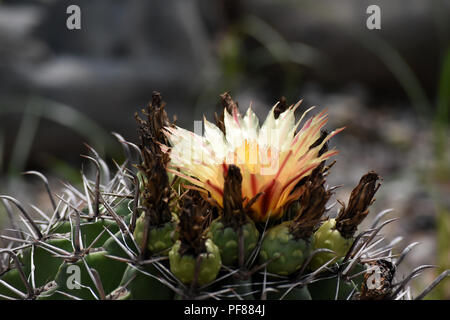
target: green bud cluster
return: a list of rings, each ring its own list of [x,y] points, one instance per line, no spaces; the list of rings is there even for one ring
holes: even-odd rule
[[[200,286],[207,284],[215,279],[221,267],[221,259],[219,249],[210,239],[207,239],[205,243],[206,249],[206,253],[203,253],[196,257],[190,254],[180,254],[181,242],[178,240],[169,252],[170,266],[171,270],[176,277],[184,283],[188,284],[192,283],[195,277],[196,273],[198,274],[197,283]]]
[[[352,238],[346,240],[336,228],[336,219],[329,219],[320,226],[318,230],[314,234],[314,239],[313,250],[323,248],[332,250],[335,253],[329,252],[320,252],[315,255],[314,256],[311,261],[310,266],[312,270],[316,270],[329,261],[337,256],[337,260],[343,258],[351,247],[353,243],[354,239]]]
[[[239,231],[230,226],[225,228],[223,221],[219,218],[212,222],[208,234],[211,239],[219,248],[222,259],[222,263],[227,266],[234,266],[238,263],[239,247]],[[253,222],[249,217],[246,222],[242,227],[244,259],[247,260],[258,244],[259,238],[259,232]]]
[[[178,237],[176,230],[176,222],[173,218],[172,221],[166,222],[162,226],[154,227],[149,228],[148,232],[147,241],[147,247],[150,252],[156,254],[162,253],[163,254],[167,254],[169,249],[172,247]],[[134,235],[135,239],[138,244],[142,243],[145,231],[145,216],[141,215],[137,220],[136,227],[134,231]]]
[[[302,239],[295,239],[289,230],[289,222],[285,222],[273,227],[267,231],[261,246],[260,255],[260,263],[268,263],[267,268],[267,272],[283,275],[290,275],[299,269],[310,253],[311,244],[310,241]]]

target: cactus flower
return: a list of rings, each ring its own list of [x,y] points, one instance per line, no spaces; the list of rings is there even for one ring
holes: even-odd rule
[[[295,188],[299,181],[310,174],[322,161],[336,154],[337,150],[331,150],[319,155],[320,148],[333,136],[344,129],[338,129],[332,132],[318,145],[313,145],[320,137],[322,127],[327,123],[327,114],[323,112],[312,117],[304,123],[301,129],[297,131],[308,109],[297,123],[294,114],[300,103],[293,105],[280,114],[276,114],[278,109],[276,104],[270,111],[261,128],[258,119],[250,107],[243,118],[236,107],[230,111],[224,110],[223,130],[204,119],[204,136],[178,127],[166,127],[165,131],[169,141],[172,146],[168,171],[185,179],[192,184],[191,188],[196,188],[200,191],[209,192],[219,205],[223,207],[224,177],[229,165],[237,165],[242,173],[242,193],[245,205],[260,193],[263,193],[251,206],[250,216],[256,221],[264,221],[268,218],[280,218],[283,214],[284,208],[299,197],[302,189]],[[169,147],[162,145],[164,151],[169,152]]]

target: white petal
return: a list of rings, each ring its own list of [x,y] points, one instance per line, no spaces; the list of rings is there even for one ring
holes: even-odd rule
[[[250,141],[257,140],[259,132],[259,120],[255,113],[252,110],[250,106],[242,122],[243,129],[245,130],[246,134],[246,138]]]
[[[274,141],[275,145],[279,146],[280,150],[285,150],[290,147],[292,141],[296,130],[295,123],[295,115],[294,113],[296,108],[294,106],[293,108],[289,108],[279,116],[279,118],[275,120],[276,124],[276,128],[278,129],[279,133],[277,136],[278,140]]]
[[[169,136],[168,134],[169,141],[172,146],[171,156],[173,164],[178,165],[187,165],[200,162],[204,159],[210,157],[211,150],[207,148],[207,142],[203,137],[196,134],[192,132],[179,127],[174,128],[168,128]]]
[[[239,147],[242,144],[243,138],[241,122],[242,122],[240,115],[236,113],[234,115],[230,115],[225,109],[224,112],[224,122],[226,130],[226,139],[232,149]]]
[[[227,150],[227,143],[224,136],[222,131],[215,125],[210,122],[204,117],[204,123],[205,131],[204,135],[207,142],[208,142],[218,158],[224,158],[226,154]]]
[[[274,110],[277,104],[269,111],[269,112],[259,132],[258,143],[261,147],[269,147],[271,146],[274,139],[274,135],[276,134],[275,125]]]

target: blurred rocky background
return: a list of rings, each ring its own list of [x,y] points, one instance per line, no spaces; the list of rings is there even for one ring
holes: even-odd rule
[[[219,108],[218,95],[229,90],[244,111],[251,102],[260,118],[283,95],[291,104],[302,98],[304,108],[315,105],[320,109],[327,108],[330,114],[329,130],[343,125],[348,128],[331,142],[341,151],[329,179],[330,185],[343,185],[336,192],[336,198],[346,201],[351,190],[362,174],[373,169],[385,178],[371,215],[389,207],[396,209],[388,216],[400,219],[386,229],[388,239],[403,236],[403,247],[414,241],[420,242],[404,264],[409,270],[421,264],[435,264],[450,268],[450,145],[448,128],[450,107],[450,1],[399,0],[395,1],[271,0],[190,1],[180,0],[83,0],[79,1],[51,0],[0,0],[0,193],[12,195],[25,202],[46,203],[45,194],[36,179],[21,177],[20,172],[36,168],[47,174],[55,190],[62,186],[59,180],[68,180],[77,184],[80,165],[86,165],[78,155],[87,153],[84,141],[94,146],[106,157],[121,158],[120,147],[109,134],[113,131],[132,141],[136,140],[133,114],[146,105],[154,89],[162,93],[170,115],[178,115],[178,124],[193,129],[193,120],[200,120],[204,113],[210,119]],[[381,7],[381,30],[366,29],[367,7],[373,3]],[[81,9],[81,30],[66,29],[67,7],[76,3]],[[417,291],[438,274],[441,269],[423,274],[415,283]],[[448,281],[437,289],[434,298],[450,298],[450,287]],[[0,222],[7,223],[5,214],[1,211]]]

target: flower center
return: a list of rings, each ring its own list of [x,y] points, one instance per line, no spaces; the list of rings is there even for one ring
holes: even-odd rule
[[[226,159],[226,164],[235,164],[243,167],[251,173],[256,174],[261,174],[261,168],[270,167],[273,161],[272,156],[273,152],[271,147],[264,148],[260,147],[259,143],[254,139],[249,141],[248,139],[244,139],[241,145],[232,152],[230,152]]]

